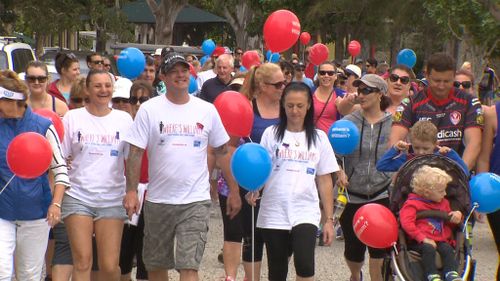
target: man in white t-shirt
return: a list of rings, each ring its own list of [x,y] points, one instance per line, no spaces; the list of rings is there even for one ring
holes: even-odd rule
[[[168,280],[167,270],[176,268],[180,273],[180,280],[198,280],[198,272],[206,241],[211,203],[210,198],[209,171],[213,170],[216,161],[207,162],[207,155],[211,154],[210,158],[218,161],[225,175],[231,175],[229,164],[230,157],[227,147],[229,137],[214,106],[198,98],[188,95],[189,75],[189,65],[181,55],[171,52],[164,56],[160,69],[160,79],[166,84],[167,94],[153,98],[141,105],[129,135],[124,140],[131,144],[126,168],[127,192],[123,203],[129,216],[138,211],[137,191],[142,155],[147,146],[149,162],[149,185],[144,205],[145,219],[143,259],[149,274],[149,280]],[[238,187],[233,178],[228,176],[230,191],[227,201],[228,214],[231,218],[238,213],[241,206]]]

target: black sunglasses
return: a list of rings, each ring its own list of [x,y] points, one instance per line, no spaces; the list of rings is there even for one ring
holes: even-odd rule
[[[359,94],[366,95],[368,95],[374,92],[378,92],[379,90],[379,89],[371,87],[367,87],[369,86],[362,88],[358,88],[357,91]]]
[[[38,81],[38,83],[45,83],[47,81],[48,77],[46,76],[25,76],[26,81],[30,83],[34,83]]]
[[[472,82],[470,81],[465,81],[461,82],[457,81],[453,81],[455,82],[453,83],[454,87],[459,88],[461,85],[464,89],[468,89],[472,87]]]
[[[319,70],[319,72],[318,70],[319,75],[324,76],[328,74],[328,76],[333,76],[337,73],[336,72],[332,70],[332,71]]]
[[[280,82],[273,83],[263,82],[268,85],[272,85],[277,89],[282,89],[285,85],[286,87],[286,82],[284,81],[278,81]]]
[[[92,61],[90,62],[97,65],[104,64],[104,61],[102,60],[98,60],[94,61]]]
[[[74,98],[70,98],[71,102],[76,103],[82,103],[84,100],[87,104],[89,102],[89,98],[73,97]]]
[[[133,96],[129,99],[129,103],[133,105],[136,105],[138,101],[141,104],[145,102],[150,99],[148,96],[142,96],[139,98],[138,98],[134,96]]]
[[[399,76],[395,74],[390,74],[389,78],[391,82],[397,82],[399,79],[402,84],[408,84],[410,81],[410,77],[404,76]]]
[[[115,103],[129,103],[130,101],[130,99],[118,97],[114,97],[116,98],[112,98],[112,102]]]

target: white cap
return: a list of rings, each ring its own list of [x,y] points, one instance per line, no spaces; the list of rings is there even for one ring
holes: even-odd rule
[[[345,67],[346,72],[357,75],[357,78],[361,78],[362,74],[362,73],[361,69],[357,66],[352,64],[350,64]]]
[[[115,82],[114,84],[114,88],[112,98],[124,98],[129,99],[130,97],[130,90],[132,85],[132,81],[128,79],[123,77],[119,77]]]
[[[157,48],[154,53],[154,56],[161,56],[162,50],[162,48]]]

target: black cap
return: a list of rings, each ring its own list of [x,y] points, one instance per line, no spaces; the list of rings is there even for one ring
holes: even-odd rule
[[[162,56],[163,60],[161,67],[163,73],[166,73],[172,69],[176,64],[180,63],[184,65],[188,68],[190,67],[188,63],[183,56],[175,52],[168,52],[163,57]]]

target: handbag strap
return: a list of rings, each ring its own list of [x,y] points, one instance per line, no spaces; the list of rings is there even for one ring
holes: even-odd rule
[[[315,123],[315,127],[317,123],[323,114],[333,94],[333,92],[336,90],[332,90],[327,99],[324,106],[323,107]]]

